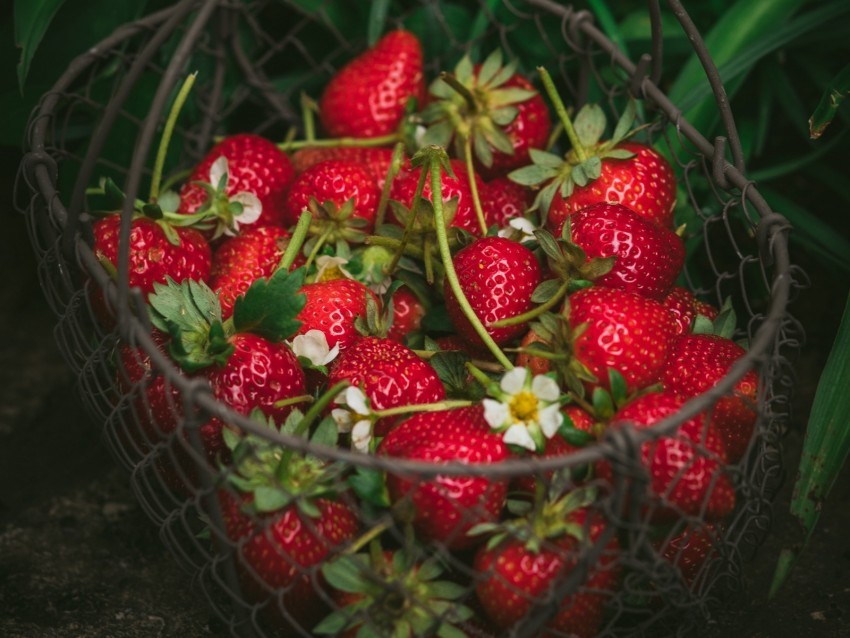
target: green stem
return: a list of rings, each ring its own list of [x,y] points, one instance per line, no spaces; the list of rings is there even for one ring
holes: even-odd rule
[[[579,160],[583,161],[587,159],[587,153],[580,141],[564,104],[559,94],[549,73],[544,67],[540,66],[538,71],[547,94],[552,102],[559,119],[563,126],[573,148]]]
[[[155,201],[159,194],[160,184],[163,170],[168,148],[178,116],[189,94],[197,76],[197,72],[189,75],[184,82],[169,113],[160,142],[155,162],[152,178],[149,199],[151,202]]]
[[[307,258],[305,263],[305,267],[309,267],[313,262],[321,249],[327,241],[333,231],[332,227],[327,227],[317,239],[316,243]]]
[[[571,400],[573,402],[580,407],[590,415],[595,415],[595,409],[592,404],[588,402],[583,398],[571,391],[567,393]]]
[[[277,268],[282,269],[289,270],[301,249],[310,227],[312,220],[312,214],[308,211],[304,211],[299,218]]]
[[[484,373],[481,369],[471,362],[467,362],[465,366],[467,370],[488,392],[491,396],[498,397],[501,392],[499,385]]]
[[[512,326],[522,324],[532,320],[555,306],[565,296],[572,282],[568,280],[563,282],[554,295],[544,303],[522,314],[499,320],[490,324],[491,328],[498,328]]]
[[[385,515],[383,518],[367,530],[340,554],[343,555],[350,555],[355,554],[368,544],[380,536],[384,532],[391,528],[393,523],[393,519],[391,515]]]
[[[370,138],[360,138],[350,137],[319,139],[308,139],[282,143],[277,145],[279,149],[287,152],[304,148],[334,148],[357,147],[374,147],[387,146],[399,142],[399,133],[395,132],[391,134]]]
[[[464,99],[466,103],[471,115],[473,115],[477,113],[479,109],[475,97],[469,89],[464,85],[451,73],[444,71],[440,73],[440,78]]]
[[[463,313],[467,318],[480,338],[488,349],[501,364],[508,370],[513,369],[514,366],[491,337],[471,306],[462,289],[453,264],[447,236],[445,220],[442,203],[442,192],[440,158],[434,154],[430,159],[430,170],[432,182],[432,199],[439,250],[444,268],[445,275],[452,291],[456,297]]]
[[[410,236],[415,225],[420,205],[419,205],[427,178],[427,172],[423,166],[421,171],[412,202],[411,209],[411,214],[405,226],[403,235],[399,246],[395,253],[387,271],[388,276],[394,273],[398,265],[399,261],[407,246]]]
[[[403,142],[398,142],[395,146],[386,178],[382,190],[376,214],[375,225],[376,229],[384,224],[386,213],[389,203],[391,187],[394,180],[400,169],[405,150]]]
[[[176,184],[183,181],[191,175],[194,170],[190,168],[171,174],[160,188],[160,192],[165,192],[171,189]]]
[[[475,213],[478,221],[482,236],[486,235],[487,231],[487,226],[478,191],[473,162],[471,137],[468,135],[464,135],[464,153],[466,170],[470,186]]]
[[[376,418],[382,418],[421,412],[433,412],[471,406],[476,403],[470,400],[459,400],[447,400],[439,402],[420,404],[405,405],[372,412]]]
[[[307,403],[313,401],[313,396],[305,394],[283,399],[274,403],[273,407],[277,408],[281,408],[300,403]]]
[[[307,94],[302,92],[300,98],[302,113],[302,120],[304,128],[305,141],[314,142],[316,137],[315,126],[315,103]],[[291,144],[291,141],[284,144]]]

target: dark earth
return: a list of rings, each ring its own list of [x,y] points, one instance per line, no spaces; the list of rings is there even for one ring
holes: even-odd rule
[[[52,338],[53,317],[42,297],[22,218],[10,206],[18,153],[4,152],[0,185],[4,203],[0,236],[0,333],[3,345],[0,349],[0,638],[189,638],[227,635],[226,628],[209,610],[204,597],[159,541],[158,531],[135,500],[125,473],[112,459],[98,429],[79,403],[71,376]],[[818,283],[802,293],[793,310],[807,327],[808,341],[799,358],[794,420],[784,442],[788,478],[776,500],[774,532],[746,567],[743,590],[726,601],[705,630],[710,637],[850,636],[850,467],[845,468],[823,508],[820,522],[803,556],[779,596],[768,602],[767,593],[779,548],[801,538],[787,510],[810,403],[838,323],[848,284],[827,273],[809,272]]]

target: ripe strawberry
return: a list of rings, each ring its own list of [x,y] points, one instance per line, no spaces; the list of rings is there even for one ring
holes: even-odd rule
[[[217,294],[221,303],[222,319],[231,316],[236,299],[245,293],[256,279],[270,277],[280,262],[291,234],[283,228],[274,226],[253,226],[245,229],[240,235],[225,239],[216,249],[213,255],[213,263],[210,275],[210,286]]]
[[[653,299],[662,299],[672,286],[684,265],[685,249],[682,240],[676,233],[649,220],[620,204],[598,203],[574,212],[569,218],[569,240],[582,248],[588,258],[615,256],[614,264],[608,272],[594,280],[597,285],[631,291]],[[559,227],[558,236],[563,231]]]
[[[325,334],[329,348],[339,345],[340,350],[344,350],[361,336],[355,327],[356,317],[366,318],[367,308],[367,296],[371,296],[378,303],[373,293],[363,283],[350,279],[334,279],[304,285],[300,292],[306,296],[306,303],[297,318],[302,323],[296,334],[305,334],[310,330],[319,330]]]
[[[489,324],[525,313],[532,308],[532,294],[540,283],[540,266],[532,251],[519,243],[500,237],[487,237],[476,240],[456,253],[452,260],[462,289],[473,310],[495,342],[501,346],[527,332],[528,326],[523,324],[490,329]],[[452,322],[460,335],[476,346],[484,344],[465,315],[447,279],[444,288],[446,307]]]
[[[583,551],[602,541],[608,524],[600,514],[585,507],[571,509],[563,504],[571,498],[567,496],[558,501],[544,503],[542,514],[506,523],[509,531],[479,549],[474,560],[476,596],[493,625],[519,635],[532,635],[522,630],[525,622],[551,609],[547,606],[555,588],[577,568]],[[605,603],[616,593],[620,570],[617,561],[619,546],[615,535],[610,537],[599,560],[589,566],[587,575],[578,587],[559,600],[554,601],[554,613],[534,635],[550,638],[567,635],[583,638],[595,637],[602,627]],[[523,527],[527,530],[525,535],[510,532],[511,528],[521,532]]]
[[[713,320],[718,316],[719,310],[708,303],[700,301],[686,288],[679,286],[673,286],[660,302],[673,314],[677,324],[677,334],[685,334],[691,332],[694,320],[698,314]]]
[[[369,138],[387,135],[396,131],[402,122],[408,101],[412,98],[422,103],[425,93],[421,44],[413,33],[399,29],[386,34],[373,46],[350,61],[334,75],[324,90],[319,103],[319,116],[326,133],[330,137],[350,137]]]
[[[683,530],[674,536],[663,541],[654,543],[661,556],[676,567],[679,571],[684,581],[692,591],[696,591],[711,578],[705,564],[718,556],[718,551],[716,544],[721,530],[720,525],[699,523],[686,525]]]
[[[389,147],[381,147],[356,146],[352,147],[309,147],[300,149],[293,153],[291,158],[296,174],[300,174],[316,164],[333,159],[356,163],[361,165],[368,169],[374,178],[379,189],[382,189],[390,169],[393,153],[393,149]],[[403,166],[408,162],[405,158]]]
[[[600,203],[620,203],[662,227],[669,228],[673,226],[673,213],[676,197],[676,179],[671,166],[663,156],[651,147],[638,142],[627,141],[617,144],[616,148],[633,155],[623,159],[609,157],[602,160],[600,176],[584,186],[574,186],[572,193],[565,198],[556,192],[549,209],[547,224],[552,230],[560,227],[568,216],[590,205]]]
[[[386,482],[391,502],[395,504],[408,498],[414,507],[413,527],[423,540],[439,542],[452,549],[461,549],[474,545],[479,539],[466,534],[477,524],[497,520],[505,503],[507,488],[507,480],[494,480],[479,476],[443,475],[415,478],[407,474],[387,473]],[[493,433],[484,418],[483,407],[477,406],[416,414],[390,431],[377,448],[377,454],[400,459],[407,459],[437,464],[453,462],[466,463],[497,463],[508,458],[509,450],[499,435]]]
[[[352,386],[361,387],[373,410],[382,410],[402,406],[437,402],[445,399],[445,389],[433,368],[405,346],[391,339],[374,337],[362,337],[354,342],[333,361],[329,369],[328,380],[329,388],[346,379]],[[385,419],[377,421],[375,433],[380,436],[384,436],[398,419]]]
[[[457,199],[454,215],[447,225],[465,230],[470,233],[477,236],[482,233],[475,212],[468,174],[465,165],[460,160],[452,159],[450,163],[454,176],[444,173],[441,177],[442,194],[443,202]],[[411,170],[401,170],[392,183],[390,197],[408,208],[412,207],[422,168],[418,167]],[[421,196],[428,201],[432,201],[431,181],[427,179]],[[476,173],[475,180],[479,193],[483,188],[483,181]],[[489,226],[491,220],[487,220]]]
[[[480,193],[481,204],[489,224],[494,224],[501,228],[505,227],[511,219],[524,217],[525,212],[531,205],[533,201],[533,191],[505,177],[501,176],[486,182],[483,189]]]
[[[231,198],[238,193],[250,193],[258,198],[263,208],[257,223],[263,225],[284,225],[284,195],[295,174],[288,156],[270,141],[256,134],[243,133],[228,136],[213,147],[195,168],[180,192],[181,201],[179,212],[185,214],[195,214],[206,204],[226,218],[225,210]],[[210,200],[210,187],[215,192],[219,184],[212,184],[210,176],[213,165],[221,157],[226,158],[228,171],[226,191]]]
[[[746,351],[732,340],[717,335],[703,334],[686,334],[677,337],[672,341],[661,379],[667,389],[683,399],[693,398],[712,388],[722,380],[736,361],[745,355]],[[724,444],[730,463],[741,459],[746,452],[753,434],[757,417],[758,375],[754,370],[750,370],[734,385],[733,394],[719,399],[711,412],[711,424]]]
[[[576,292],[569,297],[569,323],[576,335],[573,344],[575,358],[597,379],[597,384],[610,390],[608,369],[613,368],[623,376],[629,391],[634,392],[658,382],[669,350],[669,343],[675,332],[675,322],[672,316],[659,302],[623,290],[594,286]]]
[[[282,456],[278,445],[259,435],[237,435],[229,431],[227,440],[235,465],[226,476],[228,484],[218,491],[226,537],[235,554],[243,595],[249,603],[263,603],[260,613],[273,628],[283,630],[284,635],[308,632],[326,612],[326,586],[319,567],[353,539],[359,528],[358,515],[344,502],[336,468],[314,457],[289,451]],[[279,431],[272,421],[260,422],[274,432]],[[297,429],[289,434],[301,435]]]
[[[284,208],[284,223],[288,226],[296,225],[304,209],[310,209],[312,200],[323,207],[330,220],[339,222],[339,231],[348,226],[345,222],[355,219],[366,220],[360,229],[365,232],[370,232],[374,224],[380,193],[372,173],[363,165],[345,160],[327,160],[309,168],[295,178],[285,197]],[[314,214],[314,223],[321,219]],[[328,240],[333,241],[337,238],[333,237]]]
[[[700,517],[706,521],[717,521],[731,513],[735,505],[735,490],[723,470],[726,459],[725,449],[714,428],[706,424],[704,414],[685,421],[674,433],[643,444],[641,448],[641,458],[650,475],[646,506],[653,522],[667,522],[682,516]],[[684,402],[669,392],[653,392],[638,397],[619,410],[609,424],[610,429],[629,423],[640,429],[647,428],[678,413]],[[613,470],[607,462],[597,463],[597,472],[600,478],[611,480]]]
[[[387,338],[403,343],[408,335],[420,329],[422,320],[426,312],[425,307],[415,293],[408,286],[402,286],[393,292],[391,299],[393,309],[392,322],[387,332]]]
[[[527,78],[515,72],[515,64],[503,64],[501,50],[492,52],[482,65],[473,65],[469,57],[464,57],[455,68],[454,73],[441,76],[430,85],[431,101],[421,114],[422,120],[428,125],[422,145],[433,144],[447,148],[453,145],[455,157],[465,157],[467,144],[472,148],[478,171],[488,178],[496,177],[528,162],[530,148],[542,148],[546,146],[551,128],[551,120],[544,100]]]

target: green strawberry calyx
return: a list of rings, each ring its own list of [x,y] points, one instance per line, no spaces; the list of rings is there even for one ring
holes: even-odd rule
[[[473,617],[473,611],[459,601],[469,594],[468,588],[457,583],[441,579],[445,570],[437,557],[417,559],[414,554],[404,549],[384,552],[375,541],[367,552],[343,555],[322,565],[322,574],[329,584],[344,595],[349,603],[334,610],[312,630],[319,635],[339,635],[359,627],[356,636],[366,638],[389,636],[437,636],[448,638],[466,635],[457,626]]]

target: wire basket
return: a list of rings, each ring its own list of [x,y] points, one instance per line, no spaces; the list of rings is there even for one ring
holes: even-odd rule
[[[429,77],[453,65],[464,52],[478,56],[497,46],[530,66],[546,64],[569,104],[577,107],[593,99],[619,114],[628,96],[638,98],[647,125],[642,135],[666,148],[674,159],[692,217],[688,228],[703,241],[685,267],[690,288],[719,304],[731,296],[750,349],[721,382],[651,429],[612,428],[597,442],[565,457],[441,464],[361,454],[272,431],[215,400],[206,382],[178,371],[152,336],[143,294],[127,286],[129,219],[134,201],[149,178],[153,145],[181,76],[198,69],[197,86],[176,128],[168,165],[193,167],[220,133],[248,130],[279,140],[300,123],[299,94],[317,94],[339,66],[366,46],[335,31],[328,16],[334,5],[308,10],[304,2],[183,1],[125,27],[72,62],[53,90],[44,96],[31,121],[18,199],[28,220],[43,289],[58,319],[55,334],[69,366],[78,374],[79,392],[94,418],[102,424],[111,451],[130,474],[132,487],[167,547],[189,571],[233,636],[299,635],[331,635],[378,635],[401,603],[413,604],[402,575],[415,573],[434,583],[440,605],[422,604],[423,619],[410,635],[683,635],[705,625],[723,598],[741,586],[743,561],[760,545],[770,527],[772,497],[781,478],[780,439],[788,413],[793,378],[789,362],[802,333],[786,309],[795,288],[795,271],[788,256],[788,222],[772,210],[745,175],[738,138],[724,92],[701,39],[678,2],[669,2],[705,65],[727,136],[708,141],[694,129],[658,87],[662,75],[660,6],[651,1],[652,51],[633,64],[594,26],[592,15],[548,0],[467,3],[474,20],[466,37],[454,32],[439,1],[404,2],[390,12],[387,25],[422,29]],[[465,542],[413,540],[410,499],[391,509],[365,501],[352,486],[352,476],[363,483],[378,478],[419,489],[446,490],[451,478],[480,484],[480,501],[451,510],[460,522],[485,510],[492,495],[523,479],[550,484],[554,471],[572,470],[573,487],[598,494],[579,521],[588,542],[561,552],[555,584],[527,602],[525,620],[509,628],[480,620],[483,578],[475,566],[476,547]],[[205,450],[201,431],[212,420],[271,443],[274,449],[324,460],[338,469],[335,492],[351,533],[341,534],[325,558],[305,564],[289,556],[268,556],[291,575],[271,581],[258,571],[250,555],[269,550],[265,521],[248,519],[234,532],[233,494],[221,490],[221,478],[233,472]],[[675,433],[687,419],[708,411],[752,368],[759,372],[758,422],[746,456],[723,470],[736,489],[736,508],[724,521],[702,528],[704,507],[657,525],[646,487],[650,478],[641,459],[641,447]],[[127,198],[117,279],[102,267],[93,251],[86,189],[106,174],[122,185]],[[346,568],[362,567],[382,603],[356,613],[360,634],[341,621],[326,620],[341,603],[333,588]],[[707,528],[706,561],[690,572],[684,564],[683,532]],[[117,314],[115,325],[104,327],[93,304],[98,289]],[[608,463],[611,480],[575,478],[585,466]],[[352,545],[369,536],[381,537],[384,552],[354,553]],[[594,618],[567,630],[552,620],[568,613]],[[305,534],[330,536],[307,516],[299,520]],[[439,496],[452,509],[447,490]]]

